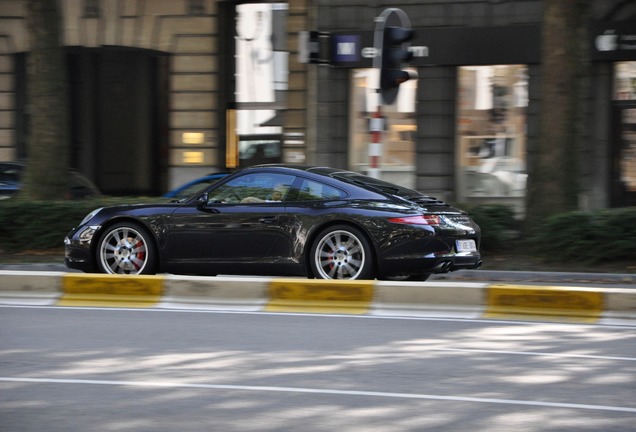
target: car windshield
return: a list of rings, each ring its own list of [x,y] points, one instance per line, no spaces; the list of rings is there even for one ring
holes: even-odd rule
[[[174,198],[178,201],[180,200],[184,200],[194,195],[198,195],[204,190],[211,185],[217,183],[221,178],[214,178],[212,179],[208,179],[204,180],[199,183],[193,184],[184,188],[177,193]]]

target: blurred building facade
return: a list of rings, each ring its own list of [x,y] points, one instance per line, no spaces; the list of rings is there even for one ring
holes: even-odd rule
[[[537,140],[539,114],[541,0],[438,0],[372,2],[353,0],[291,0],[287,2],[246,2],[211,0],[60,0],[70,79],[72,123],[72,164],[108,194],[157,194],[200,175],[258,163],[279,162],[328,165],[368,172],[369,168],[370,119],[378,109],[377,76],[372,59],[374,19],[389,7],[406,11],[417,36],[410,42],[416,56],[411,63],[420,79],[402,84],[396,103],[380,108],[386,121],[379,167],[380,177],[433,194],[452,202],[509,204],[522,209],[525,196],[526,162]],[[581,146],[582,189],[579,206],[584,209],[636,205],[636,1],[610,0],[592,3],[589,48],[592,62],[584,142]],[[29,50],[23,0],[0,1],[0,160],[25,159],[28,130],[26,56]]]

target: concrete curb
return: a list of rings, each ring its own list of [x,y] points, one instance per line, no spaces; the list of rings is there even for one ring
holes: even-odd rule
[[[461,270],[449,273],[432,275],[430,280],[471,281],[476,281],[527,283],[571,284],[580,285],[609,285],[627,287],[632,287],[636,286],[636,274],[630,273],[594,273],[572,272],[516,271],[504,271],[484,270],[480,269],[478,270]]]
[[[106,307],[192,309],[294,313],[319,313],[393,316],[480,317],[491,319],[534,319],[596,323],[606,319],[630,321],[636,319],[636,288],[556,286],[433,281],[425,282],[351,281],[328,281],[292,278],[163,276],[130,276],[52,272],[0,271],[0,304]]]

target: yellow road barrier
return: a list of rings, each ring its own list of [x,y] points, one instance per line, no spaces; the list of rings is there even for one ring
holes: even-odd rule
[[[487,302],[484,317],[489,318],[519,318],[530,319],[534,317],[542,319],[548,317],[552,320],[586,322],[596,322],[600,317],[604,309],[603,295],[601,291],[593,288],[585,288],[546,286],[508,285],[490,285],[487,290]]]
[[[265,308],[266,311],[277,312],[322,313],[363,314],[368,312],[373,300],[374,290],[374,281],[352,281],[293,279],[273,279],[269,286],[269,301]]]
[[[135,276],[121,275],[86,274],[65,274],[62,280],[62,289],[63,293],[57,303],[58,306],[132,307],[153,307],[159,303],[163,295],[163,286],[164,276],[147,276],[139,275]]]
[[[24,272],[0,271],[0,304],[24,304],[101,307],[159,308],[204,308],[228,310],[303,313],[394,315],[416,315],[453,316],[466,313],[490,319],[536,320],[592,323],[610,320],[636,320],[636,289],[615,287],[584,287],[478,283],[358,281],[316,280],[297,278],[205,277],[165,275],[161,276],[141,276],[43,272]]]

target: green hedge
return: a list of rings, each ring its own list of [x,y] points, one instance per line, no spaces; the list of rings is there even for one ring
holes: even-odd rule
[[[611,261],[632,260],[636,258],[636,207],[608,209],[587,212],[579,211],[555,215],[546,218],[535,235],[529,239],[520,236],[523,221],[517,221],[511,208],[499,205],[484,205],[466,209],[482,230],[482,241],[481,250],[488,252],[512,250],[523,250],[526,254],[561,262],[577,262],[596,263]]]
[[[536,236],[529,239],[520,239],[521,221],[516,219],[512,208],[500,205],[484,205],[465,208],[482,229],[482,239],[481,250],[487,252],[512,250],[522,245],[524,252],[531,251],[533,255],[559,261],[597,262],[632,259],[636,256],[636,207],[602,210],[591,212],[575,212],[548,217]],[[10,253],[33,250],[62,249],[64,236],[95,208],[116,204],[161,201],[161,198],[136,197],[106,197],[88,200],[52,202],[25,202],[9,199],[0,201],[0,252]]]
[[[58,249],[63,247],[63,240],[67,233],[74,227],[91,211],[100,207],[125,203],[136,203],[144,201],[160,201],[162,198],[122,198],[104,197],[91,199],[72,201],[21,201],[13,199],[0,200],[0,252],[11,253],[24,251]]]
[[[636,259],[636,207],[601,210],[592,212],[575,212],[557,215],[547,218],[541,229],[531,241],[535,254],[548,257],[553,257],[561,261],[577,261],[593,263],[608,261]]]
[[[520,222],[516,220],[514,211],[511,207],[500,205],[483,205],[474,207],[458,206],[469,212],[472,219],[480,226],[482,234],[481,250],[490,251],[496,251],[510,249],[518,236]]]

